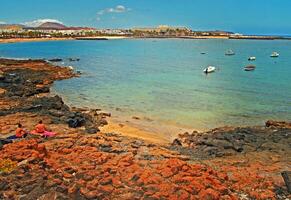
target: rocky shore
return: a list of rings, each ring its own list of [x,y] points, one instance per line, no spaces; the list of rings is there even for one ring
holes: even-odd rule
[[[289,123],[268,121],[264,127],[255,127],[235,128],[227,127],[216,129],[203,133],[194,132],[182,134],[169,145],[154,144],[140,139],[122,136],[117,133],[100,132],[99,127],[106,125],[106,114],[97,109],[81,109],[67,107],[59,96],[52,96],[49,92],[53,81],[76,77],[75,73],[71,68],[55,66],[42,60],[18,60],[0,59],[0,128],[1,138],[14,133],[16,124],[20,122],[31,131],[36,122],[41,119],[53,130],[59,134],[52,138],[40,138],[31,136],[7,145],[0,145],[0,199],[99,199],[195,199],[286,199],[291,198],[281,175],[282,171],[290,171],[291,161],[291,143],[290,139],[291,127]]]

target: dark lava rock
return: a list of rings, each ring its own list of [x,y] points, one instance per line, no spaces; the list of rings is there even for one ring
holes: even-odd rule
[[[80,61],[80,58],[69,58],[68,60],[71,62]]]
[[[90,127],[92,128],[86,128],[86,133],[91,134],[97,134],[95,133],[99,132],[101,131],[99,129],[95,127]]]
[[[67,122],[69,126],[69,127],[74,128],[80,127],[85,125],[86,121],[85,117],[80,113],[78,112],[74,113],[71,113],[68,119],[67,118]]]
[[[200,158],[217,157],[251,152],[256,151],[261,151],[284,152],[290,151],[291,137],[291,128],[285,128],[290,126],[290,123],[277,122],[268,122],[267,125],[271,128],[260,127],[256,127],[236,128],[232,129],[228,128],[215,129],[204,133],[199,134],[195,133],[189,134],[190,133],[181,134],[173,141],[171,149],[177,150],[185,154]]]
[[[60,58],[53,58],[55,59],[50,59],[47,61],[54,62],[60,62],[64,60]]]
[[[172,144],[174,146],[182,146],[182,142],[178,139],[177,138],[175,139],[174,140]]]
[[[49,96],[37,95],[50,92],[50,87],[54,80],[60,80],[74,76],[71,71],[65,68],[56,69],[57,67],[49,65],[48,63],[42,60],[32,61],[0,59],[1,64],[0,77],[0,88],[6,91],[0,96],[4,101],[11,102],[15,101],[17,106],[5,109],[0,109],[0,116],[24,112],[30,113],[34,113],[51,117],[51,122],[56,124],[61,123],[69,124],[69,127],[75,128],[85,126],[86,132],[92,134],[99,132],[98,127],[107,124],[106,117],[111,115],[110,114],[103,113],[98,114],[96,110],[85,110],[81,112],[71,110],[63,101],[60,96]],[[57,58],[56,59],[52,59],[49,61],[60,61],[63,59]],[[1,141],[0,146],[8,142],[6,141]],[[28,66],[33,68],[26,67],[22,67],[22,64]],[[78,61],[79,59],[70,58],[73,60]],[[36,71],[33,67],[37,67]],[[18,68],[14,66],[19,66]],[[40,68],[38,68],[39,64]]]
[[[0,190],[3,191],[8,189],[9,187],[9,183],[7,181],[3,180],[1,180],[0,183]]]

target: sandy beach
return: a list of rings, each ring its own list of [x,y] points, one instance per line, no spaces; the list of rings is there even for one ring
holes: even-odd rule
[[[145,130],[141,127],[134,126],[127,123],[119,123],[115,121],[108,119],[108,125],[105,126],[100,129],[103,132],[113,132],[118,133],[125,136],[142,139],[153,143],[162,144],[166,144],[171,143],[171,141],[170,137],[163,136],[163,135],[153,131],[147,131]]]
[[[64,38],[20,38],[4,39],[0,39],[0,43],[10,43],[27,42],[33,42],[50,41],[54,41],[71,40],[75,40],[75,38],[71,38],[68,37]],[[101,36],[96,38],[104,38],[110,40],[122,39],[126,39],[129,37],[119,36]]]
[[[34,42],[49,41],[53,41],[68,40],[73,40],[73,38],[13,38],[11,39],[0,39],[0,43],[11,43],[26,42]]]

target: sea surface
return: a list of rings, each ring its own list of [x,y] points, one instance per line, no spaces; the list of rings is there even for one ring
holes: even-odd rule
[[[83,73],[82,77],[56,82],[53,88],[54,91],[62,95],[67,103],[75,106],[101,108],[125,119],[131,119],[133,115],[162,125],[167,124],[185,128],[206,129],[227,125],[262,125],[267,119],[286,120],[291,120],[291,41],[277,40],[273,41],[247,40],[221,40],[217,39],[209,40],[157,39],[126,39],[124,40],[92,41],[63,41],[33,42],[9,44],[0,44],[0,56],[15,58],[63,58],[65,62],[57,64],[72,66]],[[214,73],[205,75],[202,70],[209,65],[217,66],[218,70]],[[249,72],[244,71],[243,67],[252,63],[257,67],[255,71]],[[224,52],[230,48],[237,54],[233,56],[225,56]],[[271,58],[270,54],[274,51],[280,52],[280,58]],[[80,62],[70,62],[67,58],[80,58]],[[251,62],[246,59],[250,56],[256,56],[257,60]],[[207,52],[203,56],[201,52]]]

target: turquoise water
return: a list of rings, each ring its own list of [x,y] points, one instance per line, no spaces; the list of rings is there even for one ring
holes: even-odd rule
[[[111,111],[117,115],[130,116],[139,116],[151,119],[156,122],[191,128],[206,129],[226,125],[248,125],[261,124],[268,119],[291,120],[291,41],[221,40],[182,40],[174,39],[156,40],[149,39],[145,40],[120,40],[98,41],[61,41],[6,44],[0,44],[0,56],[5,57],[30,58],[79,57],[81,62],[70,62],[65,60],[65,65],[70,65],[84,73],[82,77],[58,82],[54,85],[54,90],[64,96],[67,102],[72,105],[96,107]],[[245,72],[242,68],[250,63],[247,59],[250,56],[257,56],[257,61],[250,62],[258,67],[254,72]],[[220,69],[214,73],[206,75],[201,70],[209,65],[214,65]],[[236,52],[236,56],[225,56],[224,52],[229,48]],[[274,51],[280,52],[280,58],[270,58],[270,54]],[[208,52],[201,56],[200,52]],[[115,111],[119,107],[122,111]]]

